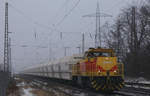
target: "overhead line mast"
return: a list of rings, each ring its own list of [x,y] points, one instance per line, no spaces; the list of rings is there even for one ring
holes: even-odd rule
[[[9,57],[9,52],[8,54],[9,49],[8,46],[9,46],[8,42],[9,44],[8,37],[8,2],[6,2],[5,7],[5,27],[4,40],[4,71],[7,72],[9,71],[9,59],[8,61]]]
[[[111,17],[113,16],[103,13],[100,12],[99,2],[97,2],[97,4],[96,13],[88,15],[82,16],[85,17],[96,17],[96,27],[95,40],[95,47],[101,47],[102,46],[101,42],[102,43],[101,31],[100,27],[101,25],[100,21],[101,23],[101,17]]]

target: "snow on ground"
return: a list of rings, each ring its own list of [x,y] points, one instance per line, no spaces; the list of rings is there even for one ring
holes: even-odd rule
[[[136,85],[124,85],[127,87],[140,88],[144,89],[148,89],[149,91],[150,87],[144,87]]]
[[[30,88],[26,89],[25,88],[21,89],[23,90],[23,96],[36,96],[31,93],[32,89]]]
[[[40,87],[42,88],[38,88],[37,86],[41,86],[40,83],[42,82],[36,83],[31,81],[31,82],[21,79],[18,79],[16,80],[17,84],[16,86],[19,88],[18,94],[20,95],[9,95],[12,96],[65,96],[63,95],[55,95],[55,92],[51,91],[47,91],[46,88],[42,87],[44,88]],[[46,85],[47,85],[47,83],[43,83]]]
[[[139,83],[146,84],[150,84],[150,80],[148,80],[142,77],[138,77],[140,78],[126,78],[125,80],[126,82]],[[135,85],[125,85],[126,87],[130,87],[139,88],[148,89],[149,91],[150,87],[149,86],[145,86]]]
[[[138,78],[139,83],[150,84],[150,80],[148,80],[144,78],[140,77],[141,78]]]
[[[16,84],[18,85],[15,86],[19,87],[21,96],[36,96],[34,95],[33,95],[31,91],[33,90],[26,82],[19,79],[16,79],[16,81],[22,81]]]
[[[139,83],[150,84],[150,80],[148,80],[142,77],[136,78],[127,77],[126,79],[125,77],[125,82],[132,82]]]
[[[25,86],[25,83],[23,82],[17,84],[18,87]]]

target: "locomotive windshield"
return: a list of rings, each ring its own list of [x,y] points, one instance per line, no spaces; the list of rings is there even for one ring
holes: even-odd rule
[[[89,52],[88,54],[87,52],[87,57],[112,57],[112,54],[107,52]]]

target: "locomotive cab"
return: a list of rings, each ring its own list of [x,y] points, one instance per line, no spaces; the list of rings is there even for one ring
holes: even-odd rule
[[[117,58],[114,54],[113,50],[112,49],[108,49],[96,48],[98,49],[91,48],[93,49],[89,49],[86,53],[85,51],[84,59],[80,61],[80,71],[81,73],[86,72],[86,75],[95,76],[105,76],[109,75],[114,76],[119,75],[119,70],[121,69],[118,69],[118,64],[120,63],[117,63]],[[90,74],[91,73],[93,74]]]

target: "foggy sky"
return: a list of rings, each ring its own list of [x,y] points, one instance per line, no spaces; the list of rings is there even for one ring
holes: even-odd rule
[[[40,63],[48,62],[48,58],[59,58],[64,56],[64,47],[70,47],[67,52],[68,56],[73,54],[78,53],[78,49],[75,47],[81,46],[82,34],[83,33],[85,33],[86,48],[94,46],[94,40],[90,37],[89,33],[94,34],[95,32],[95,18],[83,18],[84,14],[85,15],[91,14],[96,12],[96,6],[97,1],[99,1],[100,7],[101,12],[109,14],[113,16],[112,18],[102,18],[101,25],[106,21],[112,24],[117,16],[120,12],[121,9],[131,4],[133,4],[133,0],[80,0],[80,2],[77,7],[73,10],[63,22],[59,24],[59,23],[62,19],[73,7],[78,1],[79,0],[8,0],[9,4],[9,31],[13,33],[10,36],[12,40],[12,62],[15,69],[16,70],[22,70],[27,67],[29,67],[32,65],[37,65]],[[1,64],[3,61],[3,52],[4,18],[4,4],[5,0],[0,0],[0,41],[1,39],[0,46],[0,53],[1,59],[0,57]],[[134,0],[134,3],[139,4],[140,4],[140,0]],[[60,37],[60,32],[63,32],[62,39]],[[21,45],[26,45],[29,47],[24,47]],[[40,48],[42,47],[48,47],[46,48]],[[36,37],[35,35],[36,32]],[[50,56],[49,54],[50,51]]]

